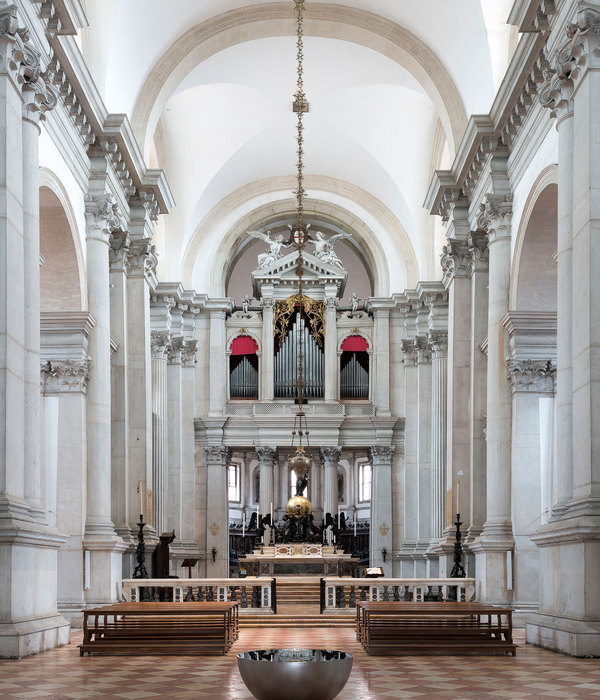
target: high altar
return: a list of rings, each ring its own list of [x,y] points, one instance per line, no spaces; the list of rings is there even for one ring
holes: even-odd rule
[[[261,551],[250,554],[240,561],[240,567],[245,567],[249,575],[264,576],[293,575],[307,575],[338,576],[349,575],[354,563],[350,554],[341,553],[332,546],[308,543],[292,543],[290,544],[279,544],[275,546],[264,546]]]

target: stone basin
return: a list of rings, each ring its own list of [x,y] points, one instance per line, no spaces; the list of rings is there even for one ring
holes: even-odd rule
[[[343,651],[312,649],[276,649],[241,652],[237,656],[240,673],[249,691],[259,700],[333,700],[346,684],[352,668],[353,655]]]

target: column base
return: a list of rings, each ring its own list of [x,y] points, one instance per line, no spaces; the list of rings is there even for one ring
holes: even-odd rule
[[[90,536],[86,533],[82,548],[90,552],[89,567],[89,579],[86,583],[87,587],[84,591],[86,606],[104,605],[120,601],[122,594],[123,563],[122,556],[127,549],[127,545],[115,535],[105,539],[98,536]]]
[[[475,554],[475,574],[477,582],[477,599],[482,603],[498,605],[510,605],[513,599],[512,588],[512,554],[514,546],[510,523],[499,522],[486,524],[480,537],[470,543],[469,550]]]
[[[600,621],[590,621],[574,620],[552,615],[538,613],[529,616],[526,625],[526,642],[531,644],[577,657],[600,657]]]
[[[20,658],[68,644],[70,640],[71,625],[61,614],[55,614],[50,616],[23,621],[0,623],[0,658]]]

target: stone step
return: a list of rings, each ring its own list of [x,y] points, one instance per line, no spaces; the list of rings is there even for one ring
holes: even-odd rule
[[[336,627],[353,628],[355,625],[355,619],[354,615],[322,615],[302,616],[282,615],[279,614],[270,616],[262,615],[240,615],[240,628],[262,628],[285,627],[293,628],[304,627]]]

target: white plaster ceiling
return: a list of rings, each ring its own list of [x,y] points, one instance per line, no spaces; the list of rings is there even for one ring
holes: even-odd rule
[[[244,40],[243,18],[237,42],[192,66],[167,99],[157,130],[151,165],[164,167],[177,204],[156,236],[160,254],[159,273],[162,279],[179,280],[188,247],[202,222],[215,218],[215,237],[235,208],[237,218],[270,200],[276,202],[291,196],[274,186],[266,195],[243,196],[257,182],[295,174],[295,118],[290,108],[295,85],[295,38],[287,35]],[[306,174],[366,191],[395,218],[412,243],[422,279],[438,273],[438,252],[433,244],[433,226],[422,206],[431,175],[433,154],[438,153],[438,165],[449,166],[449,146],[433,149],[441,117],[425,84],[380,50],[346,40],[307,35],[305,39],[305,87],[311,110],[305,119]],[[132,115],[147,76],[168,49],[190,29],[228,11],[269,3],[259,0],[86,0],[84,6],[91,26],[82,32],[82,50],[110,111]],[[494,14],[489,12],[489,0],[466,0],[450,5],[446,0],[342,0],[338,5],[363,10],[392,21],[421,40],[440,59],[454,82],[467,114],[488,112],[494,93],[494,81],[501,72],[499,33],[498,5],[510,5],[509,0],[497,0]],[[193,277],[182,282],[211,293],[206,264],[196,264]],[[389,292],[402,290],[404,265],[389,266]],[[198,250],[199,258],[214,253],[220,241],[207,239]],[[241,194],[230,212],[215,213],[235,191]],[[497,23],[491,54],[488,39],[490,21]],[[340,193],[319,191],[319,197],[333,199]],[[386,228],[390,239],[389,228],[381,221],[370,229]],[[395,260],[399,251],[390,251],[389,260]],[[393,237],[384,244],[394,246]],[[307,1],[307,7],[321,4]],[[365,202],[356,202],[357,211]],[[289,0],[291,18],[294,7]]]

